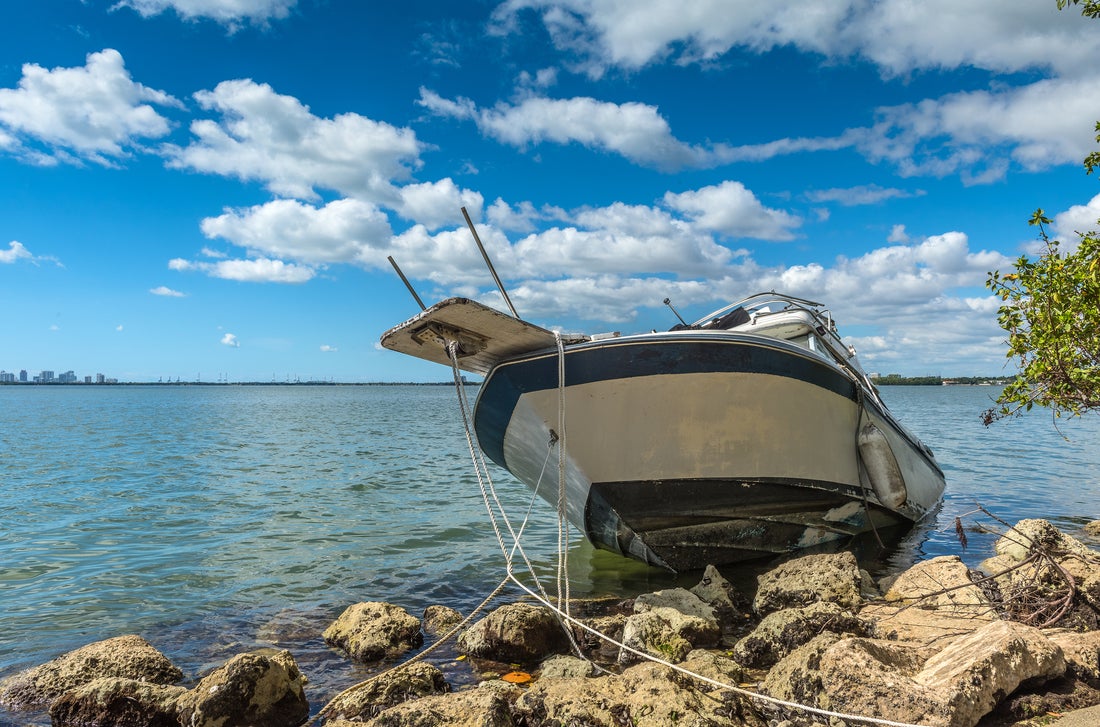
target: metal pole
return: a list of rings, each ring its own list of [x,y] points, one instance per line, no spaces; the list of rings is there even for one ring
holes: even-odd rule
[[[670,308],[683,325],[687,325],[686,321],[685,321],[671,303],[670,298],[666,297],[663,301],[664,304]]]
[[[503,298],[514,317],[519,318],[519,317],[502,284],[469,216],[465,206],[461,210],[475,241],[492,276]]]
[[[405,276],[392,256],[388,256],[388,260],[420,307],[422,311],[427,309],[426,307]]]

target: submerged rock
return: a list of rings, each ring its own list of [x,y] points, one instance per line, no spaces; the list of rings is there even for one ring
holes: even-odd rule
[[[365,662],[399,655],[422,644],[421,622],[399,606],[382,602],[360,602],[349,607],[323,633],[324,642],[343,649],[354,659]]]
[[[431,605],[426,608],[423,617],[423,628],[425,632],[434,635],[442,635],[463,621],[463,616],[455,609],[440,605]]]
[[[135,680],[152,684],[172,684],[182,679],[182,671],[139,635],[126,635],[90,644],[63,655],[47,663],[12,676],[0,682],[0,704],[12,709],[21,710],[46,707],[64,693],[99,678],[112,677]]]
[[[501,606],[460,634],[457,641],[458,648],[467,655],[499,661],[532,664],[551,654],[565,652],[569,647],[569,639],[557,617],[552,611],[544,607],[525,603],[515,603]]]
[[[180,697],[177,705],[179,722],[190,727],[226,727],[230,725],[248,725],[252,727],[292,727],[305,721],[309,714],[309,705],[303,690],[304,679],[289,651],[271,653],[249,653],[237,655],[202,679],[194,688]]]

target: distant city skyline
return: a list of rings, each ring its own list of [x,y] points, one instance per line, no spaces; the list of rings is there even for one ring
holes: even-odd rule
[[[339,382],[332,378],[323,378],[303,377],[296,374],[286,374],[281,377],[273,373],[270,379],[233,379],[225,372],[217,373],[211,378],[204,378],[201,372],[190,378],[181,375],[165,376],[143,380],[126,380],[100,373],[79,375],[72,369],[57,374],[53,369],[44,369],[32,374],[27,368],[21,368],[17,371],[8,371],[0,368],[0,384],[10,383],[45,384],[53,383],[68,384],[165,383],[355,383],[353,382]],[[450,377],[444,376],[441,381]]]
[[[56,375],[54,370],[45,369],[34,375],[29,374],[27,369],[20,369],[18,373],[8,371],[0,369],[0,383],[31,383],[40,384],[59,383],[64,384],[79,383],[92,384],[119,383],[117,378],[108,377],[101,373],[93,375],[85,375],[82,380],[72,369]]]

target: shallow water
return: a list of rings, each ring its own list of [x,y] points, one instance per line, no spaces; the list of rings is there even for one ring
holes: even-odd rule
[[[319,633],[344,607],[356,601],[385,599],[418,614],[434,602],[468,612],[504,578],[504,557],[498,549],[468,453],[455,392],[448,386],[0,386],[0,615],[0,678],[98,639],[139,632],[193,678],[236,653],[258,646],[288,647],[312,681],[307,693],[317,710],[330,695],[368,674],[324,645]],[[898,417],[934,449],[949,481],[942,509],[884,552],[865,540],[859,551],[867,568],[881,575],[925,557],[957,552],[975,565],[989,554],[994,536],[976,530],[997,522],[974,509],[979,505],[1005,521],[1044,516],[1070,532],[1100,516],[1100,417],[1060,423],[1060,432],[1043,411],[984,428],[977,417],[997,391],[991,387],[887,387],[882,395]],[[632,595],[678,582],[673,576],[589,547],[574,536],[568,549],[572,595]],[[551,507],[537,501],[523,540],[540,573],[552,575],[558,533]],[[495,467],[492,476],[511,516],[520,523],[531,502],[530,492]],[[435,663],[460,680],[465,667],[445,651]],[[962,551],[953,530],[956,515],[969,527],[969,547]],[[734,580],[751,578],[756,566],[727,573]],[[11,716],[0,711],[0,727],[29,722]]]

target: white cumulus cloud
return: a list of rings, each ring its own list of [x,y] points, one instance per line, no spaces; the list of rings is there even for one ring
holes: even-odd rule
[[[328,263],[354,263],[372,255],[373,251],[384,249],[391,239],[392,233],[387,216],[372,204],[355,199],[340,199],[318,208],[295,200],[282,199],[248,208],[228,211],[217,217],[203,219],[201,230],[209,238],[222,238],[260,257],[284,258],[312,265]]]
[[[1071,12],[1058,13],[1052,5],[1024,0],[1010,0],[995,4],[928,0],[922,3],[851,0],[821,0],[811,3],[762,3],[751,0],[697,0],[689,4],[674,0],[507,0],[493,13],[497,33],[519,32],[521,13],[535,13],[573,68],[598,78],[613,66],[632,71],[653,63],[669,61],[680,65],[714,62],[733,49],[761,53],[785,46],[836,60],[857,56],[875,64],[885,76],[897,76],[919,70],[955,69],[967,65],[1007,74],[1029,69],[1052,69],[1066,74],[1097,64],[1099,50],[1094,31]]]
[[[781,210],[766,208],[751,191],[738,181],[727,181],[720,184],[677,194],[668,192],[663,199],[666,205],[692,219],[698,228],[732,237],[748,237],[767,240],[788,240],[794,237],[792,230],[800,226],[803,221],[796,216]]]
[[[186,294],[163,285],[150,289],[149,292],[154,295],[168,297],[185,297]]]
[[[1074,205],[1067,210],[1054,216],[1052,229],[1048,231],[1052,236],[1063,244],[1063,249],[1069,251],[1076,249],[1080,234],[1094,233],[1100,229],[1100,193],[1084,205]]]
[[[32,63],[24,64],[18,88],[0,89],[0,129],[5,130],[9,140],[5,145],[30,161],[41,164],[91,162],[110,167],[129,154],[144,140],[162,138],[171,131],[169,121],[154,109],[154,105],[180,107],[180,103],[167,93],[149,88],[132,80],[120,53],[112,48],[88,55],[84,67],[47,69]]]
[[[239,347],[240,344],[236,335],[231,333],[226,333],[221,337],[220,343],[226,346],[233,347]]]
[[[10,264],[22,259],[34,260],[34,257],[23,244],[17,241],[10,241],[7,251],[0,249],[0,263],[6,263]]]
[[[247,282],[305,283],[317,274],[310,267],[286,263],[280,260],[273,260],[268,258],[225,260],[215,262],[191,261],[179,258],[169,261],[169,268],[178,271],[199,271],[216,278]]]
[[[275,194],[303,199],[318,199],[317,189],[333,190],[368,201],[393,205],[399,202],[393,182],[409,179],[410,171],[420,165],[419,155],[423,147],[412,130],[403,129],[353,113],[340,114],[332,118],[319,118],[297,99],[276,93],[269,85],[244,79],[221,82],[213,91],[200,91],[193,96],[204,110],[220,113],[220,120],[200,119],[190,124],[195,140],[186,147],[167,145],[163,148],[171,167],[235,177],[245,181],[261,181]]]
[[[619,104],[586,97],[559,99],[532,97],[513,105],[501,103],[490,109],[477,109],[469,99],[448,100],[423,87],[419,103],[437,115],[473,120],[483,134],[500,142],[521,148],[548,142],[559,144],[577,143],[587,147],[620,155],[640,165],[669,170],[713,164],[716,158],[711,150],[683,143],[674,137],[668,123],[654,106],[633,102]]]
[[[261,25],[266,24],[269,20],[286,18],[291,10],[296,4],[298,0],[118,0],[113,8],[130,7],[145,17],[150,17],[172,9],[183,19],[190,20],[206,18],[220,22],[235,30],[239,21],[246,20]]]

